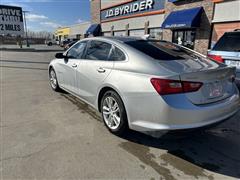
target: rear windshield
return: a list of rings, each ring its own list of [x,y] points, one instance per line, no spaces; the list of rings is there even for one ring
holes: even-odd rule
[[[213,49],[213,50],[220,51],[225,51],[240,52],[240,33],[227,33],[225,34],[224,34],[216,44]]]
[[[157,60],[179,60],[188,59],[194,57],[194,59],[197,55],[185,49],[175,45],[169,42],[162,41],[146,40],[133,40],[135,41],[131,41],[125,42],[125,43],[134,48]]]

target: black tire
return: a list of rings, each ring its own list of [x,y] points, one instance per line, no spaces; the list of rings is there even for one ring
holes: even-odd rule
[[[103,121],[108,130],[112,133],[116,135],[120,136],[126,133],[129,129],[128,125],[128,121],[126,112],[123,101],[122,101],[120,96],[114,91],[110,90],[105,93],[101,100],[101,110]],[[115,129],[111,129],[107,124],[107,123],[104,118],[103,110],[104,102],[108,97],[110,97],[114,99],[117,103],[119,108],[120,122],[119,126]]]
[[[59,86],[56,74],[55,70],[52,68],[50,68],[49,73],[49,82],[52,89],[57,92],[61,92],[62,91],[60,87]],[[54,73],[55,75],[56,80],[56,84],[54,86],[52,83],[52,79],[51,81],[52,75],[51,73]]]

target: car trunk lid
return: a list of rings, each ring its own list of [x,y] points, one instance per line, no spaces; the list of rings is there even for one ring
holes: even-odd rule
[[[190,58],[178,60],[168,61],[159,61],[160,64],[163,69],[168,69],[172,73],[179,75],[179,79],[183,82],[193,82],[198,83],[196,82],[202,83],[201,88],[197,91],[193,92],[185,93],[187,98],[194,104],[198,105],[211,103],[219,101],[229,97],[233,94],[234,90],[234,86],[233,79],[235,76],[236,67],[229,67],[223,64],[218,63],[203,56],[196,56]]]
[[[216,102],[225,99],[229,97],[233,94],[234,88],[234,84],[233,80],[235,75],[235,68],[233,67],[221,67],[221,68],[206,70],[201,71],[197,72],[191,72],[180,74],[180,77],[181,81],[182,81],[200,82],[204,84],[202,86],[198,91],[190,93],[186,93],[187,98],[194,104],[200,105],[201,104],[206,104]]]

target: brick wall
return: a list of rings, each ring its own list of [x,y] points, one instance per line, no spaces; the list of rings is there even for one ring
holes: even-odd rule
[[[110,6],[113,5],[120,3],[128,2],[130,0],[91,0],[91,23],[94,24],[100,24],[101,21],[100,16],[101,8],[105,8]]]
[[[240,22],[225,22],[223,23],[218,23],[214,24],[213,29],[212,41],[216,42],[225,32],[234,31],[236,29],[240,29]]]
[[[194,49],[199,52],[207,55],[207,51],[211,34],[211,23],[213,16],[213,11],[214,5],[212,1],[213,0],[183,0],[176,3],[171,3],[166,1],[165,8],[166,12],[165,14],[165,18],[173,11],[188,9],[201,6],[204,8],[204,12],[202,14],[200,26],[200,28],[197,28],[196,35],[195,45]],[[172,41],[172,31],[170,30],[164,30],[163,33],[163,39],[165,40]]]
[[[91,23],[94,24],[100,24],[100,16],[101,4],[101,0],[91,0]]]
[[[101,8],[105,8],[110,6],[115,5],[120,3],[129,2],[129,0],[101,0]]]

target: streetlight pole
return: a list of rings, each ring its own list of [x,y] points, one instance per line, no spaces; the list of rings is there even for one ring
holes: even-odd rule
[[[27,30],[28,32],[27,26],[26,17],[26,13],[30,12],[28,11],[23,11],[24,21],[25,31],[26,35],[26,39],[27,47],[31,47],[30,46],[28,39],[28,34]]]

